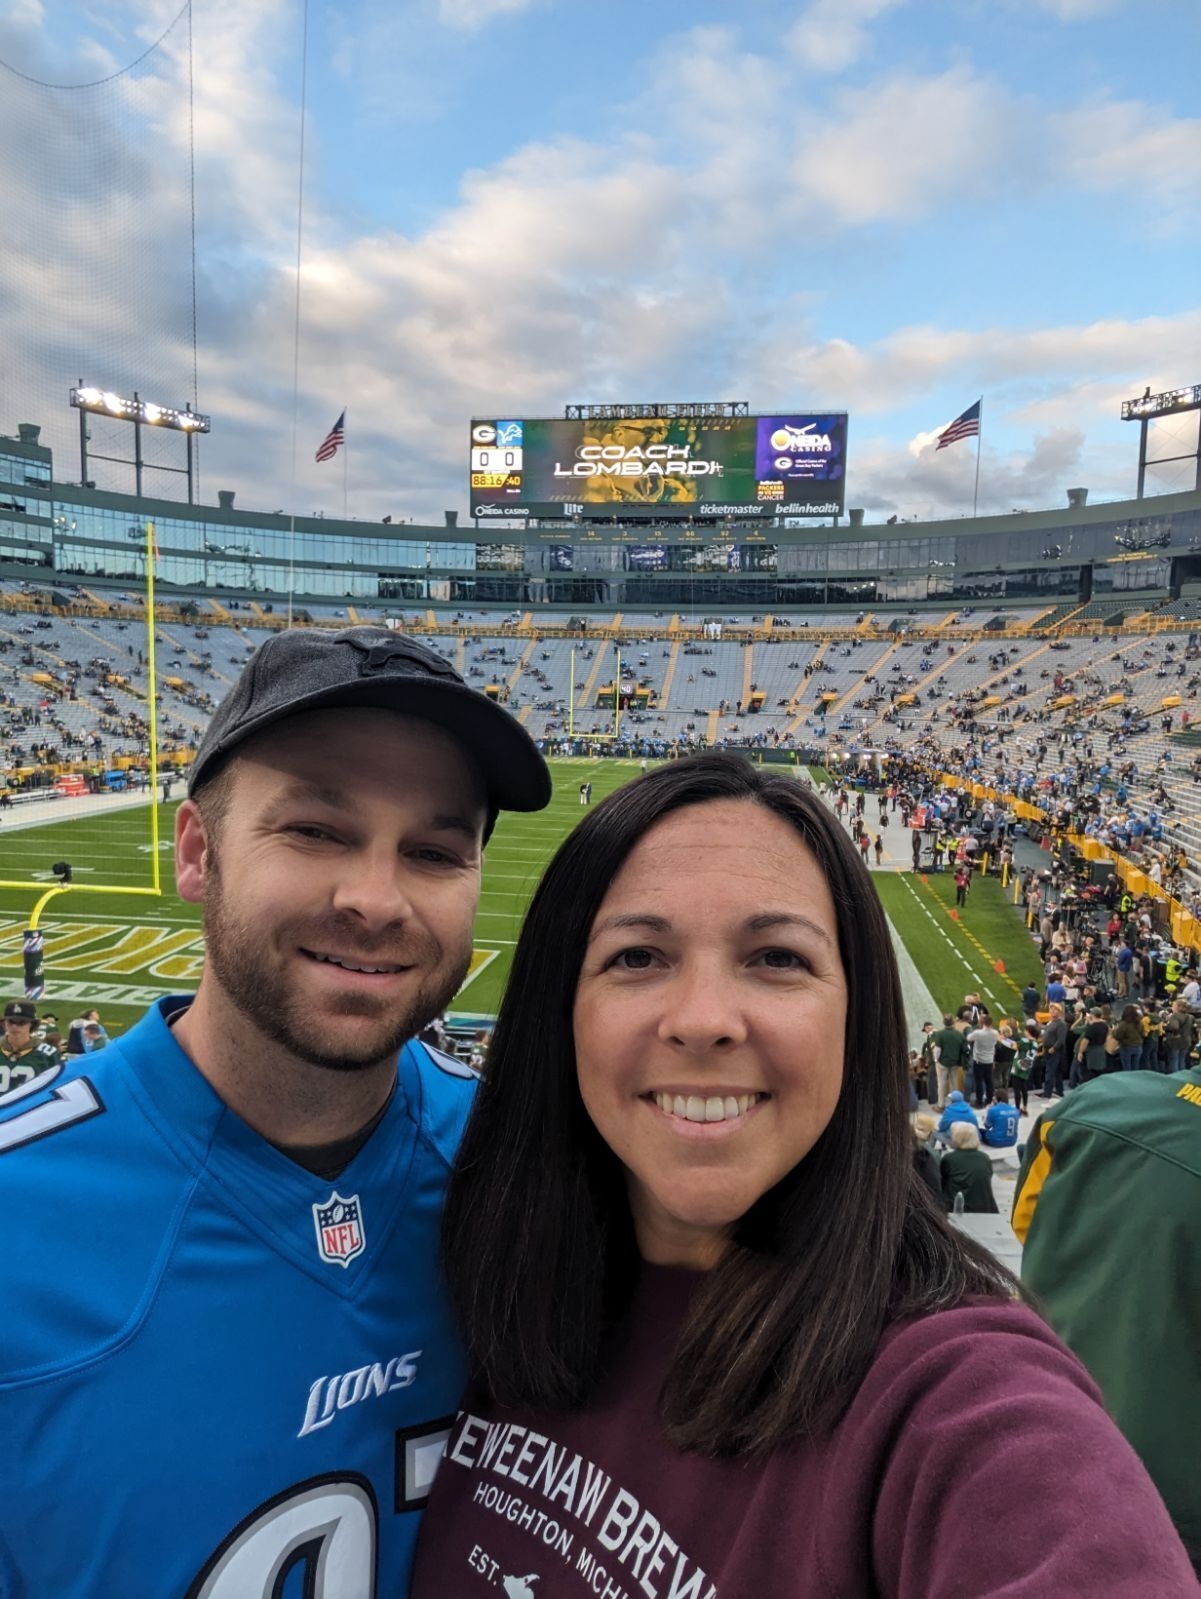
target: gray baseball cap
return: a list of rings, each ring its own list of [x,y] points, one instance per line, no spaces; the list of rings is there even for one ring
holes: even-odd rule
[[[530,737],[510,714],[471,687],[439,654],[411,638],[383,627],[358,627],[335,631],[305,627],[280,631],[259,646],[208,725],[189,775],[188,792],[194,795],[218,770],[228,755],[245,741],[285,718],[308,711],[338,706],[380,707],[414,715],[436,724],[458,739],[482,776],[490,810],[537,811],[552,797],[548,767]]]

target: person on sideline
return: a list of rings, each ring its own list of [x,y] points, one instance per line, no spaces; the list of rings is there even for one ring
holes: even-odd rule
[[[1142,1022],[1142,1011],[1137,1005],[1128,1004],[1123,1007],[1120,1019],[1112,1029],[1114,1038],[1118,1046],[1121,1069],[1125,1071],[1138,1069],[1141,1060],[1144,1036]]]
[[[414,1041],[457,991],[470,963],[483,848],[499,809],[538,810],[550,797],[548,769],[522,728],[422,645],[382,628],[279,631],[258,649],[210,722],[176,818],[176,881],[182,898],[202,905],[207,957],[196,996],[161,1000],[127,1035],[32,1082],[0,1105],[0,1203],[7,1229],[0,1269],[0,1594],[30,1599],[114,1599],[118,1595],[264,1599],[269,1595],[406,1593],[430,1456],[440,1449],[466,1370],[436,1267],[441,1198],[475,1081],[467,1067]]]
[[[1015,1503],[1039,1506],[989,1543],[981,1590],[1013,1596],[1191,1594],[1196,1586],[1184,1550],[1139,1460],[1108,1417],[1088,1374],[1028,1307],[1004,1269],[941,1213],[913,1166],[902,995],[887,923],[858,853],[822,803],[795,781],[727,755],[684,759],[621,788],[593,809],[554,857],[526,915],[484,1078],[448,1194],[442,1258],[475,1374],[454,1421],[423,1526],[412,1599],[485,1599],[497,1585],[564,1599],[635,1589],[791,1599],[821,1593],[929,1599],[963,1595],[980,1563],[980,1497],[999,1480]],[[1072,1493],[1060,1492],[1065,1461],[1072,1462]]]
[[[1048,1101],[1056,1097],[1062,1097],[1062,1070],[1069,1039],[1069,1034],[1062,1003],[1055,1001],[1049,1004],[1049,1019],[1041,1032],[1041,1050],[1043,1061],[1043,1087],[1038,1097]]]

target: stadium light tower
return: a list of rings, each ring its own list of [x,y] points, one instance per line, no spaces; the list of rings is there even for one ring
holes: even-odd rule
[[[141,499],[143,492],[142,428],[147,425],[184,433],[186,441],[186,468],[160,467],[155,469],[187,476],[187,503],[194,504],[194,434],[211,432],[210,417],[192,411],[190,403],[180,410],[143,401],[135,391],[131,400],[85,384],[81,383],[70,391],[70,404],[80,412],[80,482],[88,487],[88,449],[87,416],[93,414],[132,423],[134,428],[135,495]],[[131,464],[127,459],[93,454],[93,458],[125,465]]]
[[[1141,397],[1122,403],[1121,419],[1140,421],[1140,447],[1136,498],[1145,498],[1145,479],[1147,463],[1148,422],[1154,418],[1191,411],[1201,411],[1201,383],[1152,395],[1149,386]],[[1180,455],[1152,458],[1151,463],[1155,465],[1191,460],[1195,461],[1196,469],[1194,488],[1201,489],[1201,431],[1200,429],[1197,446]]]

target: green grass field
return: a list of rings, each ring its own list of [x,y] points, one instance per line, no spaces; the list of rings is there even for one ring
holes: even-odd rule
[[[970,888],[966,906],[953,917],[955,890],[951,872],[923,875],[903,872],[874,874],[874,881],[890,921],[916,964],[940,1011],[955,1011],[967,992],[979,992],[995,1017],[1020,1015],[1020,993],[1028,977],[1042,983],[1041,967],[1030,938],[1013,903],[1012,889],[1003,890],[997,879],[977,877]]]
[[[161,994],[193,989],[201,972],[203,945],[198,908],[179,901],[173,889],[171,837],[175,804],[160,808],[163,895],[159,900],[106,892],[68,892],[50,901],[40,921],[46,940],[46,993],[42,1004],[64,1022],[87,1005],[98,1008],[106,1025],[121,1031]],[[934,875],[924,882],[910,873],[874,873],[884,906],[939,1007],[957,1006],[966,991],[979,990],[999,1014],[1015,1014],[1021,985],[1036,968],[1030,942],[1009,896],[992,879],[974,882],[965,916],[950,918],[955,893],[950,874]],[[547,860],[580,817],[579,784],[591,778],[594,803],[638,773],[636,761],[553,761],[554,797],[545,813],[503,816],[487,851],[472,973],[452,1008],[461,1013],[491,1015],[498,1006],[525,908]],[[139,807],[28,827],[0,826],[0,877],[52,885],[52,863],[69,860],[79,885],[148,886],[151,880],[150,807]],[[0,997],[22,993],[21,937],[38,892],[0,889]]]

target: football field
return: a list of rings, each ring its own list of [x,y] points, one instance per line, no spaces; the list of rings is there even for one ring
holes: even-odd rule
[[[154,898],[88,891],[59,894],[42,912],[47,990],[40,1005],[64,1023],[81,1009],[95,1006],[109,1030],[121,1031],[160,995],[194,990],[203,962],[200,910],[177,899],[171,870],[174,804],[160,807],[162,897]],[[898,937],[939,1009],[959,1004],[965,991],[980,990],[998,1014],[1014,1014],[1030,942],[996,881],[976,881],[970,911],[961,919],[950,914],[952,893],[949,876],[924,880],[899,871],[906,862],[887,856],[882,872],[873,874]],[[579,786],[587,778],[593,783],[593,804],[639,772],[635,761],[551,761],[555,792],[548,810],[533,815],[503,814],[487,850],[471,972],[452,1008],[457,1013],[488,1016],[497,1008],[526,906],[549,857],[581,816]],[[54,862],[70,861],[76,885],[149,886],[152,864],[148,805],[27,826],[25,815],[9,813],[0,829],[0,877],[50,886]],[[0,888],[0,998],[13,998],[23,993],[21,937],[38,891]]]

